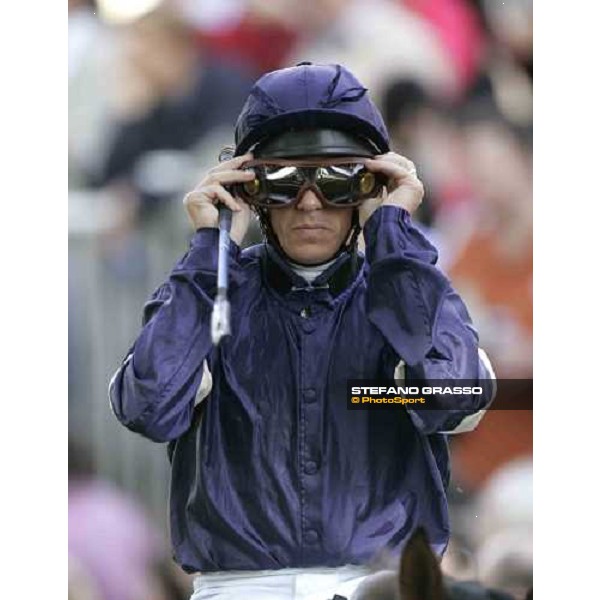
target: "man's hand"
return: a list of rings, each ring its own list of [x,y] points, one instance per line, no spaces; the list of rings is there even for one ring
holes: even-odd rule
[[[359,218],[362,227],[376,209],[380,206],[391,205],[402,207],[412,214],[420,205],[424,195],[424,188],[422,183],[418,178],[414,163],[407,158],[392,152],[383,155],[379,155],[372,159],[367,159],[364,164],[371,172],[384,174],[387,178],[387,194],[384,190],[382,197],[367,200],[359,208]]]
[[[239,170],[244,163],[252,159],[252,154],[246,154],[221,163],[209,171],[193,191],[186,195],[183,201],[190,220],[195,229],[210,227],[211,228],[218,228],[218,210],[216,204],[221,203],[232,210],[232,223],[230,235],[234,242],[240,246],[248,228],[250,220],[250,209],[248,205],[239,199],[235,199],[224,186],[253,180],[255,173]]]

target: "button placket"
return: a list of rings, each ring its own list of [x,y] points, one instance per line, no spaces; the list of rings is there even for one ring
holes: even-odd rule
[[[321,521],[321,505],[322,483],[320,475],[321,467],[319,458],[322,450],[320,444],[321,421],[322,417],[321,410],[317,402],[318,396],[316,385],[321,374],[321,365],[318,359],[319,351],[319,341],[314,336],[306,335],[301,335],[302,355],[301,401],[300,408],[301,429],[300,462],[300,476],[302,495],[302,502],[301,517],[303,542],[308,545],[317,545],[320,539]],[[310,334],[317,329],[317,319],[312,312],[310,319],[306,311],[304,316],[299,319],[301,331],[305,334]]]

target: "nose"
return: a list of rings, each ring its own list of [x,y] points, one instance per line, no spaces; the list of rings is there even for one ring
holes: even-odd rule
[[[303,193],[296,207],[297,209],[306,211],[313,210],[318,210],[323,208],[323,204],[314,191],[309,189]]]

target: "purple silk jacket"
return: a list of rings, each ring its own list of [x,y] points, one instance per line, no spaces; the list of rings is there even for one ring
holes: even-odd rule
[[[171,461],[170,521],[175,560],[187,571],[251,570],[363,564],[384,547],[397,554],[416,526],[424,525],[435,550],[441,554],[448,543],[449,527],[445,490],[450,475],[446,435],[481,414],[493,395],[491,368],[478,349],[478,338],[464,304],[435,264],[438,252],[414,226],[406,210],[383,205],[370,218],[365,225],[366,256],[357,261],[344,254],[311,285],[296,275],[270,246],[263,244],[243,251],[231,244],[230,297],[233,334],[214,349],[210,336],[210,316],[215,292],[218,229],[199,229],[194,236],[189,250],[145,307],[143,330],[110,385],[110,401],[116,417],[129,429],[158,442],[168,442]],[[407,380],[469,379],[484,388],[484,396],[469,396],[459,409],[439,404],[435,410],[348,410],[346,402],[347,379],[378,379],[393,382],[399,363]]]

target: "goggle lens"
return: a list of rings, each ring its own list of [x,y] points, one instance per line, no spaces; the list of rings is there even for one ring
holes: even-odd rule
[[[358,199],[357,188],[357,173],[365,169],[363,165],[351,165],[345,166],[341,165],[339,166],[321,167],[316,170],[315,183],[321,191],[324,197],[329,201],[336,204],[348,204]]]
[[[296,197],[300,189],[304,184],[306,179],[300,168],[291,166],[264,165],[263,177],[260,178],[265,199],[270,204],[286,204],[293,201]],[[258,172],[259,178],[262,173]]]
[[[378,194],[383,186],[383,180],[369,170],[361,163],[338,164],[307,166],[272,164],[259,164],[251,167],[257,175],[255,179],[237,186],[234,191],[248,202],[257,206],[272,207],[282,207],[295,202],[303,188],[316,188],[327,205],[339,207],[357,206],[363,201]]]

